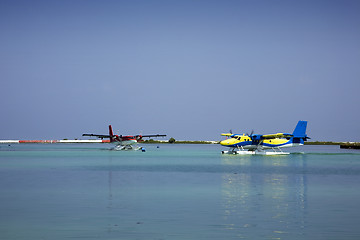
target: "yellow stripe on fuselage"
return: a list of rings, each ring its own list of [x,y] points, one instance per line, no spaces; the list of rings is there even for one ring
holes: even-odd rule
[[[239,143],[245,142],[249,142],[249,145],[252,145],[250,137],[243,135],[241,136],[235,136],[231,138],[221,141],[220,144],[224,146],[232,146]],[[290,140],[277,138],[275,139],[271,139],[265,140],[261,143],[264,144],[275,145],[273,146],[284,144]]]
[[[269,144],[276,145],[283,144],[289,141],[290,140],[284,139],[272,139],[268,140],[264,140],[263,143],[265,144]]]

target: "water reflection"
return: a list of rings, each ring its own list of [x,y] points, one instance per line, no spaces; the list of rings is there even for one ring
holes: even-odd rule
[[[234,172],[230,173],[224,173],[222,177],[223,217],[226,229],[230,231],[234,231],[238,237],[250,238],[259,236],[257,230],[261,230],[265,238],[274,239],[280,239],[299,236],[303,234],[306,223],[306,217],[307,201],[306,197],[307,187],[306,175],[300,170],[306,168],[306,162],[303,155],[283,157],[245,156],[225,156],[222,160],[223,165],[231,166]]]

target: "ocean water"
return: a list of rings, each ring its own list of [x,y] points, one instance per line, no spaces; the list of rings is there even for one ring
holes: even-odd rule
[[[286,156],[255,156],[223,155],[219,152],[225,148],[218,145],[144,145],[146,152],[136,151],[112,151],[109,144],[10,144],[1,144],[0,149],[0,239],[124,239],[134,240],[197,239],[356,239],[360,239],[360,151],[339,149],[339,146],[305,146],[287,149],[292,153]]]

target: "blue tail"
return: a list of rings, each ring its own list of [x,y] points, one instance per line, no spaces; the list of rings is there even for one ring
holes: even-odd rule
[[[303,144],[305,140],[306,142],[308,138],[309,140],[309,137],[307,137],[306,132],[307,125],[307,121],[299,121],[296,127],[293,132],[293,143],[298,143]]]

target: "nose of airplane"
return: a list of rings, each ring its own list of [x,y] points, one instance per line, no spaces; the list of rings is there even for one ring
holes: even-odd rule
[[[220,144],[224,146],[230,145],[231,140],[229,139],[227,139],[220,142]]]

